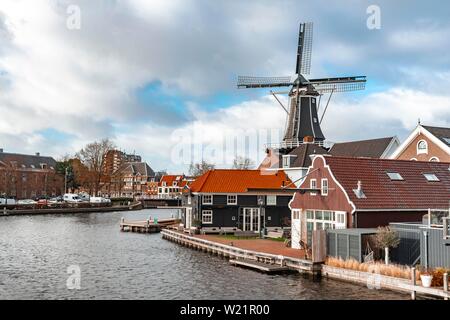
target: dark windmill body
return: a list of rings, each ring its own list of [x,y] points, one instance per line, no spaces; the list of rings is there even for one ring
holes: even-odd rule
[[[301,23],[299,33],[296,68],[294,80],[290,77],[254,77],[240,76],[238,79],[238,88],[265,88],[290,87],[290,90],[285,92],[270,92],[287,113],[287,122],[283,142],[279,145],[280,152],[286,153],[304,143],[312,143],[323,145],[325,138],[320,125],[327,108],[332,95],[337,92],[344,92],[348,91],[361,90],[365,88],[366,76],[358,76],[334,78],[308,79],[304,76],[310,74],[311,64],[312,43],[313,35],[313,23]],[[326,93],[330,94],[327,104],[320,119],[318,113],[321,96]],[[289,111],[278,98],[276,94],[288,94],[289,98]]]

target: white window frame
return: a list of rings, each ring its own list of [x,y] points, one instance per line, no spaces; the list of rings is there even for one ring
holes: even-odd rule
[[[293,209],[292,212],[292,220],[299,220],[301,218],[300,215],[301,210],[297,209]]]
[[[205,205],[212,205],[213,203],[213,195],[202,195],[202,204]],[[206,202],[205,200],[206,198],[210,198],[210,202]]]
[[[423,140],[418,141],[416,148],[417,150],[417,154],[428,154],[428,143],[427,141],[422,139]],[[425,148],[423,149],[419,149],[419,146],[422,142],[425,143]]]
[[[310,189],[317,189],[317,179],[310,179]],[[314,196],[318,194],[315,192],[310,192],[310,195]],[[314,183],[314,187],[313,185]]]
[[[269,206],[276,206],[277,204],[277,196],[275,195],[267,195],[266,198],[266,205]],[[271,199],[271,201],[268,200]]]
[[[212,224],[213,222],[213,211],[211,210],[202,210],[202,224]],[[209,219],[205,221],[206,216],[207,217],[210,218],[210,221],[208,221]]]
[[[233,194],[229,194],[231,195],[227,195],[227,205],[237,205],[237,195]],[[230,201],[230,197],[234,197],[234,201]]]
[[[440,162],[439,158],[435,156],[434,156],[430,158],[429,161],[430,162]]]
[[[328,183],[328,179],[326,178],[322,178],[321,181],[321,195],[324,196],[328,196],[329,188]],[[325,186],[324,182],[325,184],[326,182],[326,188]]]

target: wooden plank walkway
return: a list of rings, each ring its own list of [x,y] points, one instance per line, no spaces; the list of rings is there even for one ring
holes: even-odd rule
[[[232,265],[245,267],[268,273],[272,273],[285,272],[290,270],[288,267],[275,264],[271,264],[249,260],[232,259],[228,261],[232,264]]]
[[[265,261],[278,266],[282,266],[288,269],[304,273],[308,273],[319,276],[321,268],[321,263],[314,263],[309,260],[296,258],[278,254],[273,254],[258,250],[250,250],[224,244],[214,241],[203,239],[197,236],[186,235],[182,232],[165,229],[161,231],[162,238],[187,247],[234,260],[254,261],[257,262]]]
[[[179,224],[181,220],[172,218],[166,219],[162,219],[155,221],[156,220],[133,221],[127,221],[122,218],[120,225],[120,230],[124,232],[150,233],[158,233],[164,228],[170,227]]]

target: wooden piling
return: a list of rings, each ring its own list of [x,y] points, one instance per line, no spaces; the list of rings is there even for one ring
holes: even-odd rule
[[[416,292],[414,288],[416,285],[416,269],[414,266],[411,270],[412,284],[413,288],[411,294],[411,298],[412,300],[416,300]]]
[[[444,273],[443,278],[443,288],[445,293],[448,293],[448,273]],[[447,295],[444,299],[444,300],[448,300],[448,296]]]

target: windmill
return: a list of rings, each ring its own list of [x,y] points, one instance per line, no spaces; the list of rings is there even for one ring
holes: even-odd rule
[[[239,89],[247,88],[269,88],[290,87],[290,90],[285,92],[270,92],[287,113],[287,119],[284,137],[282,145],[286,148],[293,148],[306,141],[322,144],[325,139],[320,126],[332,96],[334,93],[361,90],[365,89],[366,76],[357,76],[333,78],[308,79],[304,76],[310,74],[313,33],[313,23],[301,23],[299,31],[297,57],[295,73],[295,77],[261,77],[239,76],[237,85]],[[318,108],[322,95],[329,92],[329,98],[320,120],[318,116]],[[288,94],[289,98],[289,111],[277,97],[277,94]]]

